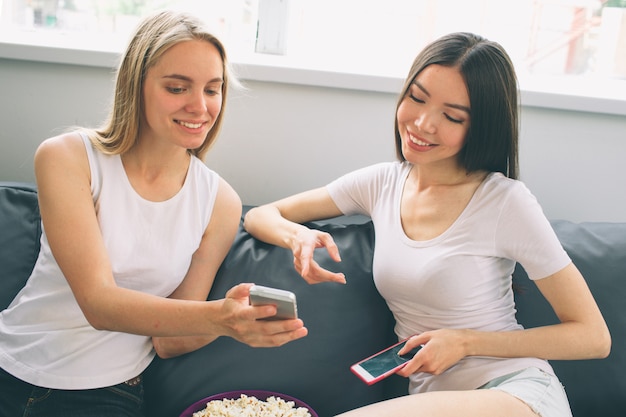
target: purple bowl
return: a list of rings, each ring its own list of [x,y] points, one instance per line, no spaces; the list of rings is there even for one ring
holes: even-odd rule
[[[307,404],[300,400],[285,394],[261,390],[243,390],[239,391],[233,391],[217,394],[203,399],[196,402],[187,408],[179,417],[192,417],[194,412],[200,411],[205,408],[207,403],[213,400],[232,399],[238,399],[243,394],[249,397],[253,396],[262,401],[266,401],[269,397],[273,396],[288,401],[293,401],[296,407],[303,407],[307,409],[311,415],[311,417],[318,417],[317,413]]]

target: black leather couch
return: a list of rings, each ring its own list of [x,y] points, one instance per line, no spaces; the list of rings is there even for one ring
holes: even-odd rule
[[[145,373],[146,415],[153,417],[176,417],[189,405],[207,396],[230,390],[259,389],[281,392],[303,400],[314,408],[321,417],[327,417],[354,407],[407,393],[406,379],[396,376],[368,387],[349,371],[350,365],[394,342],[393,318],[372,283],[371,262],[374,233],[370,221],[360,217],[339,219],[315,224],[333,235],[341,251],[343,262],[335,265],[322,250],[315,256],[324,267],[345,272],[348,281],[346,285],[329,284],[308,285],[293,270],[291,252],[255,240],[241,229],[231,250],[220,270],[209,298],[221,298],[235,283],[246,281],[291,290],[297,294],[299,314],[310,331],[307,337],[278,348],[252,348],[224,337],[198,351],[168,360],[156,359]],[[574,417],[622,417],[626,408],[626,233],[626,223],[575,223],[554,220],[553,225],[563,245],[585,276],[607,321],[613,337],[612,353],[607,359],[584,361],[552,361],[568,392]],[[0,183],[0,310],[4,309],[24,284],[36,259],[39,244],[40,222],[35,188],[31,184]],[[535,326],[556,321],[555,315],[526,276],[522,268],[518,268],[514,276],[517,293],[518,318],[525,326]]]

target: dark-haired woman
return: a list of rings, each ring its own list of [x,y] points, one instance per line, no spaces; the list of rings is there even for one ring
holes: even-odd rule
[[[572,416],[566,393],[547,360],[600,358],[608,355],[611,343],[607,326],[581,274],[566,254],[534,196],[517,178],[518,132],[518,97],[515,71],[507,54],[499,44],[469,33],[456,33],[437,39],[416,57],[396,106],[395,143],[399,161],[373,165],[348,174],[324,186],[249,211],[244,221],[248,231],[260,239],[293,250],[295,268],[310,283],[329,281],[345,283],[345,275],[321,269],[311,257],[315,248],[325,247],[334,259],[339,261],[339,253],[330,235],[302,226],[305,222],[347,214],[363,214],[372,217],[376,236],[373,270],[376,285],[395,316],[398,339],[410,338],[402,353],[420,345],[424,346],[398,374],[410,378],[409,395],[350,411],[345,416],[562,417]],[[517,261],[523,266],[553,308],[561,322],[553,326],[525,329],[516,321],[511,276]]]

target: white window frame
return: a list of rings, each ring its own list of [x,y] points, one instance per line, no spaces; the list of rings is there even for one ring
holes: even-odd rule
[[[279,30],[260,30],[256,50],[264,53],[255,53],[244,56],[231,56],[232,63],[240,79],[245,80],[285,83],[398,94],[404,80],[400,77],[357,73],[306,67],[285,55],[280,55],[286,46],[287,22],[271,22],[270,28],[279,28]],[[576,76],[533,76],[520,76],[521,104],[525,106],[609,114],[626,116],[626,80],[611,79],[606,77]],[[0,58],[109,68],[116,68],[124,44],[119,39],[108,43],[108,49],[86,49],[62,33],[32,31],[22,33],[19,40],[7,39],[9,35],[0,32]],[[264,0],[259,3],[268,7],[289,7],[289,0]],[[277,13],[265,13],[274,19]],[[260,9],[259,19],[265,14]],[[283,15],[287,20],[288,9]],[[261,22],[258,29],[263,27]]]

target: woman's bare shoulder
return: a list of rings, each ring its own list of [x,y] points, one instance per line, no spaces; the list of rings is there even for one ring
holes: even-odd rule
[[[45,139],[39,146],[36,151],[34,160],[35,166],[35,170],[37,174],[48,174],[55,172],[63,171],[71,175],[75,175],[80,173],[89,175],[89,165],[85,148],[82,137],[79,132],[69,132]]]
[[[65,133],[45,139],[38,147],[37,152],[46,154],[51,153],[60,156],[67,152],[73,153],[84,149],[82,137],[78,131]]]

